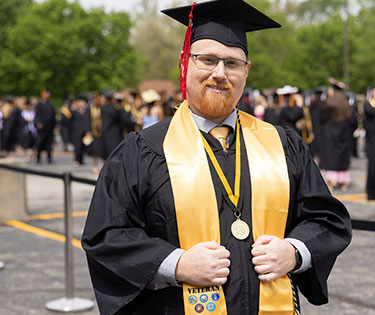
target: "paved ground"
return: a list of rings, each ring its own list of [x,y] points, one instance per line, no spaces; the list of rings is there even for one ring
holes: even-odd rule
[[[5,262],[5,268],[0,271],[0,315],[40,315],[57,313],[46,310],[45,303],[65,296],[64,258],[64,243],[46,236],[36,234],[47,230],[63,235],[64,228],[62,214],[64,208],[63,201],[63,186],[60,180],[31,175],[27,175],[27,200],[29,220],[25,222],[14,222],[10,225],[0,225],[0,261]],[[324,306],[315,307],[302,300],[303,314],[354,314],[375,314],[375,233],[355,230],[353,234],[353,241],[346,251],[339,257],[329,280],[330,303]],[[334,191],[347,206],[353,218],[375,221],[375,204],[366,202],[364,193],[366,160],[362,158],[352,160],[351,172],[353,184],[346,193]],[[73,183],[74,238],[80,239],[86,213],[93,189],[91,185]],[[75,297],[94,299],[83,250],[74,246]],[[94,179],[89,166],[72,167],[70,153],[57,153],[54,165],[28,163],[29,167],[57,172],[72,171],[74,175]],[[99,314],[96,305],[93,309],[80,313],[90,315]],[[13,162],[23,162],[20,156],[7,160]],[[36,226],[38,231],[30,230]],[[6,160],[1,158],[0,163]]]

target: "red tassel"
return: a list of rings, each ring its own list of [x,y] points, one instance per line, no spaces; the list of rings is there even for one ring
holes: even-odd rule
[[[193,9],[196,2],[194,2],[191,7],[191,10],[189,16],[189,24],[186,32],[185,39],[182,52],[181,53],[179,62],[180,74],[180,88],[182,95],[182,99],[185,100],[186,98],[186,80],[190,51],[191,37],[192,31]]]

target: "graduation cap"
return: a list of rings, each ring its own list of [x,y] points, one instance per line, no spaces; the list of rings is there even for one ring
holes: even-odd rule
[[[105,89],[101,92],[101,96],[102,95],[107,99],[111,99],[113,96],[115,92],[111,89]]]
[[[13,96],[9,95],[7,95],[4,97],[4,101],[8,103],[13,103],[14,99]]]
[[[276,91],[277,94],[280,95],[288,95],[297,93],[300,90],[296,87],[293,87],[289,85],[286,85],[282,88],[278,88]]]
[[[323,102],[325,101],[327,97],[327,93],[326,88],[325,86],[319,86],[314,89],[314,93],[318,96],[319,96],[320,101]]]
[[[244,1],[242,0],[214,0],[196,4],[174,8],[162,10],[161,12],[189,27],[185,37],[184,47],[180,59],[180,82],[183,98],[186,98],[186,78],[188,61],[191,43],[201,39],[210,39],[215,40],[225,45],[241,48],[247,56],[248,52],[247,43],[246,32],[255,31],[270,28],[276,28],[282,26]]]
[[[332,77],[330,77],[329,80],[330,84],[331,82],[332,87],[333,87],[339,90],[345,90],[349,87],[343,82],[339,81]]]
[[[191,43],[200,39],[212,39],[220,42],[228,46],[233,46],[241,48],[245,51],[246,57],[248,53],[247,46],[246,32],[255,31],[270,28],[276,28],[282,26],[250,5],[242,0],[215,0],[206,2],[199,3],[194,6],[193,11]],[[187,26],[189,25],[189,13],[192,7],[188,5],[160,11],[181,23]]]

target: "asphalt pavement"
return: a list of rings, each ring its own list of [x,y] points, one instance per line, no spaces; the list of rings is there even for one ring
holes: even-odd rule
[[[0,226],[0,261],[6,265],[0,272],[0,315],[48,315],[57,313],[46,309],[46,303],[66,296],[65,266],[63,237],[64,233],[64,205],[63,182],[59,179],[48,178],[35,175],[26,175],[28,221],[10,221]],[[338,259],[329,279],[329,290],[330,302],[326,305],[317,307],[310,304],[302,297],[302,314],[335,314],[340,315],[375,314],[375,232],[354,230],[352,243]],[[81,235],[94,186],[88,184],[72,183],[73,211],[74,297],[95,300],[88,272],[85,255],[79,245]],[[367,202],[365,194],[366,166],[367,162],[365,158],[352,158],[350,171],[353,182],[347,191],[332,191],[347,206],[353,219],[368,220],[375,221],[375,203]],[[91,160],[87,158],[87,164],[74,168],[72,161],[72,153],[57,151],[54,156],[54,164],[25,162],[19,151],[16,156],[0,159],[0,163],[10,163],[37,170],[60,172],[72,172],[74,176],[96,180],[96,175],[91,173]],[[96,303],[92,309],[74,314],[99,315]]]

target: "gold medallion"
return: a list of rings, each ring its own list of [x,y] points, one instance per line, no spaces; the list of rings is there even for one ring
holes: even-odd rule
[[[236,238],[240,240],[242,240],[246,239],[249,235],[250,231],[249,227],[247,223],[238,218],[237,219],[236,221],[232,223],[231,228],[232,235]]]

